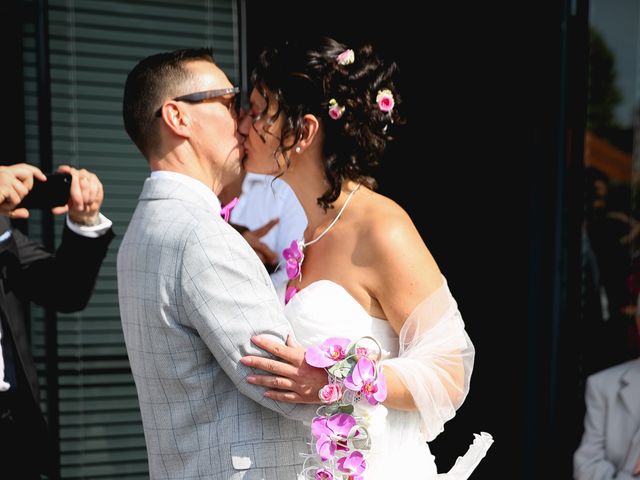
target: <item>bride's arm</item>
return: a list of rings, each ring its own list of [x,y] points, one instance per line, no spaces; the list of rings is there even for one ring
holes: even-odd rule
[[[382,221],[376,221],[367,236],[368,252],[372,262],[367,275],[369,291],[380,306],[391,325],[399,335],[399,357],[383,361],[384,373],[387,378],[388,395],[384,405],[398,409],[419,411],[425,428],[432,439],[441,430],[444,423],[453,416],[466,397],[473,363],[473,346],[464,329],[464,325],[456,304],[437,265],[408,216],[403,211],[395,216],[388,216]]]

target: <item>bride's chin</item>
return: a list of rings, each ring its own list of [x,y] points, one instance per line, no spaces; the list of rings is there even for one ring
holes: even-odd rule
[[[244,169],[248,172],[260,174],[263,174],[268,173],[263,169],[259,168],[261,164],[256,165],[256,164],[251,158],[249,155],[245,155],[243,159],[243,165]]]

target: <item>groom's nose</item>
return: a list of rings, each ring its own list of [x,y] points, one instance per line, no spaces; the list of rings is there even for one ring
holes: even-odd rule
[[[238,120],[238,132],[245,137],[248,136],[251,124],[252,118],[247,111],[241,108],[239,113]]]

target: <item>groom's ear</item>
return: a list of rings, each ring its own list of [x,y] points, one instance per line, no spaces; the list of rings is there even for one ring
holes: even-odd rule
[[[190,137],[189,125],[190,127],[190,120],[188,116],[175,102],[167,102],[162,109],[162,119],[161,119],[170,130],[175,134],[179,136],[186,137]]]
[[[303,118],[303,135],[299,143],[303,150],[309,147],[314,141],[318,134],[319,128],[319,122],[316,116],[310,114],[306,114]]]

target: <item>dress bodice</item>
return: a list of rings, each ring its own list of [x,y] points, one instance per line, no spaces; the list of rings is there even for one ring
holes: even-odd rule
[[[392,328],[388,321],[371,316],[349,293],[344,287],[330,280],[317,280],[298,292],[288,303],[285,308],[286,315],[292,325],[296,339],[301,344],[306,347],[313,344],[319,344],[329,337],[344,337],[355,340],[363,336],[371,336],[378,340],[385,351],[391,357],[397,356],[399,347],[397,334]]]
[[[383,357],[397,357],[399,348],[398,336],[388,321],[371,316],[344,287],[330,280],[318,280],[297,292],[285,306],[285,313],[292,326],[297,342],[306,347],[313,344],[319,345],[329,337],[344,337],[354,341],[364,336],[371,336],[379,342],[383,350]],[[380,404],[383,424],[370,433],[372,440],[373,449],[368,458],[368,473],[365,480],[380,480],[390,478],[414,478],[413,474],[417,471],[424,472],[421,478],[428,479],[436,478],[435,462],[419,429],[420,424],[417,412],[407,412],[385,408]],[[408,439],[395,445],[388,442],[393,438]],[[403,459],[401,469],[395,462]],[[398,435],[389,435],[392,428]],[[282,298],[284,304],[284,292],[279,292]]]
[[[478,436],[465,455],[459,458],[450,473],[438,475],[435,460],[429,449],[426,434],[421,428],[422,422],[419,411],[396,410],[379,404],[377,408],[382,414],[383,423],[369,429],[373,449],[368,453],[366,480],[385,480],[391,478],[418,478],[422,480],[467,480],[493,441],[490,435]],[[399,338],[388,321],[371,316],[344,287],[330,280],[317,280],[296,293],[285,306],[285,313],[292,327],[297,341],[304,346],[319,345],[329,337],[343,337],[356,340],[364,336],[371,336],[379,342],[383,349],[386,357],[397,358],[399,349]],[[447,337],[448,333],[441,329],[439,334],[449,338],[459,339],[458,335]],[[446,325],[457,332],[453,320]],[[439,303],[430,303],[429,306],[434,306],[437,314]],[[284,305],[284,287],[279,293]]]

